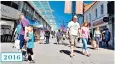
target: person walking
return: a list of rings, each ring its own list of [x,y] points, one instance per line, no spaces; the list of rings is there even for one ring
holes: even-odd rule
[[[18,24],[16,27],[15,31],[14,32],[14,36],[15,34],[14,40],[19,40],[19,36],[21,29],[21,24]],[[16,43],[17,45],[16,41],[13,46],[13,48],[16,48]],[[19,49],[20,49],[20,48],[19,47]]]
[[[71,20],[68,24],[68,27],[66,35],[67,39],[70,39],[70,51],[71,49],[70,53],[70,57],[73,57],[74,56],[74,52],[76,44],[76,41],[78,41],[78,33],[79,31],[78,30],[80,27],[79,23],[77,21],[77,16],[73,16],[72,21]]]
[[[106,45],[106,48],[109,48],[109,42],[108,44],[109,40],[110,42],[111,36],[110,32],[107,27],[103,33],[104,40],[103,38],[103,40]]]
[[[43,29],[41,29],[40,32],[40,44],[43,44],[45,38],[45,34]]]
[[[94,37],[97,43],[96,48],[97,49],[99,49],[101,41],[101,30],[100,32],[99,28],[98,26],[94,32]]]
[[[47,44],[49,44],[50,32],[51,31],[47,30],[45,31],[46,43]]]
[[[34,58],[34,54],[33,56],[34,52],[33,54],[34,42],[34,38],[33,27],[32,26],[28,26],[27,28],[28,30],[27,35],[29,36],[26,37],[27,45],[27,49],[28,59],[30,62],[31,63],[35,63]]]
[[[83,26],[81,28],[81,36],[83,44],[82,51],[83,54],[87,56],[91,55],[89,54],[87,46],[88,42],[88,38],[90,38],[90,32],[88,22],[84,22]]]
[[[60,44],[60,40],[61,42],[63,35],[62,37],[62,33],[60,29],[59,29],[56,35],[57,39],[57,44]]]
[[[25,17],[23,13],[22,12],[19,16],[19,20],[20,22],[21,28],[19,36],[20,44],[20,49],[22,49],[22,48],[25,43],[24,40],[25,42],[25,29],[29,24],[29,22]]]

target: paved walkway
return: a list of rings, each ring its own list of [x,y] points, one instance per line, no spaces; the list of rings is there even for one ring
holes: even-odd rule
[[[76,48],[75,52],[76,50],[76,52],[74,57],[72,58],[70,58],[69,54],[68,56],[69,52],[69,45],[65,46],[66,45],[59,45],[53,44],[57,42],[56,41],[55,39],[50,39],[50,44],[40,44],[37,42],[35,42],[34,54],[35,58],[35,64],[114,64],[114,52],[113,50],[103,49],[102,48],[98,50],[95,50],[91,49],[90,50],[91,46],[89,46],[89,51],[91,55],[90,57],[87,57],[81,54],[80,51],[82,50],[81,48],[82,44],[77,44],[78,48]],[[11,43],[2,43],[1,46],[1,51],[4,52],[17,52],[17,50],[13,48],[12,47],[13,44]],[[25,62],[3,62],[0,64],[28,64],[30,63],[23,61]],[[60,50],[65,51],[62,53],[60,53]],[[70,44],[67,42],[66,40],[66,44]]]

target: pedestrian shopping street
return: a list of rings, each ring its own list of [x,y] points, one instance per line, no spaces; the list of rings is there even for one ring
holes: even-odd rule
[[[69,45],[56,45],[55,42],[56,44],[56,39],[52,39],[51,37],[50,42],[50,44],[40,44],[37,42],[35,42],[34,54],[35,58],[35,63],[33,64],[114,64],[114,51],[112,50],[100,48],[99,50],[95,50],[91,49],[91,47],[89,44],[88,48],[89,46],[89,51],[91,55],[90,57],[85,56],[80,53],[82,50],[82,43],[78,43],[77,46],[76,50],[75,51],[75,55],[72,59],[69,55],[69,51],[70,49]],[[11,43],[2,43],[1,46],[2,50],[0,51],[5,52],[17,52],[17,49],[11,47],[14,45]],[[0,64],[29,64],[29,62],[24,61],[22,62],[3,62]],[[64,42],[65,44],[69,44],[69,43],[66,39]],[[60,53],[60,49],[61,50],[65,51],[62,53]]]
[[[44,1],[40,0],[42,1],[1,1],[1,8],[0,12],[1,12],[0,33],[1,40],[0,47],[1,54],[0,55],[0,59],[1,63],[0,64],[114,64],[114,54],[115,50],[114,49],[115,33],[114,10],[115,6],[114,8],[115,1],[54,1]],[[61,43],[59,44],[56,43]]]

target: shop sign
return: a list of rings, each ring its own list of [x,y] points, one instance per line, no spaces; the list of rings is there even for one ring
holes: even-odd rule
[[[14,19],[18,19],[19,17],[20,11],[17,10],[8,6],[1,4],[1,10],[0,8],[1,16],[4,17]]]
[[[103,20],[103,19],[100,20],[93,23],[93,26],[96,26],[104,23]]]
[[[72,13],[72,1],[65,1],[65,6],[64,13]]]

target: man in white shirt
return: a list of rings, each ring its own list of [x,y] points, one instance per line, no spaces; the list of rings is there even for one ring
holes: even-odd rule
[[[79,30],[78,32],[78,30],[80,27],[79,23],[77,21],[77,16],[75,16],[71,19],[73,20],[68,23],[68,27],[66,35],[66,37],[70,39],[70,46],[71,52],[70,50],[71,54],[70,52],[70,57],[73,57],[74,53],[73,55],[76,43],[75,42],[77,41],[79,33],[78,35]]]

